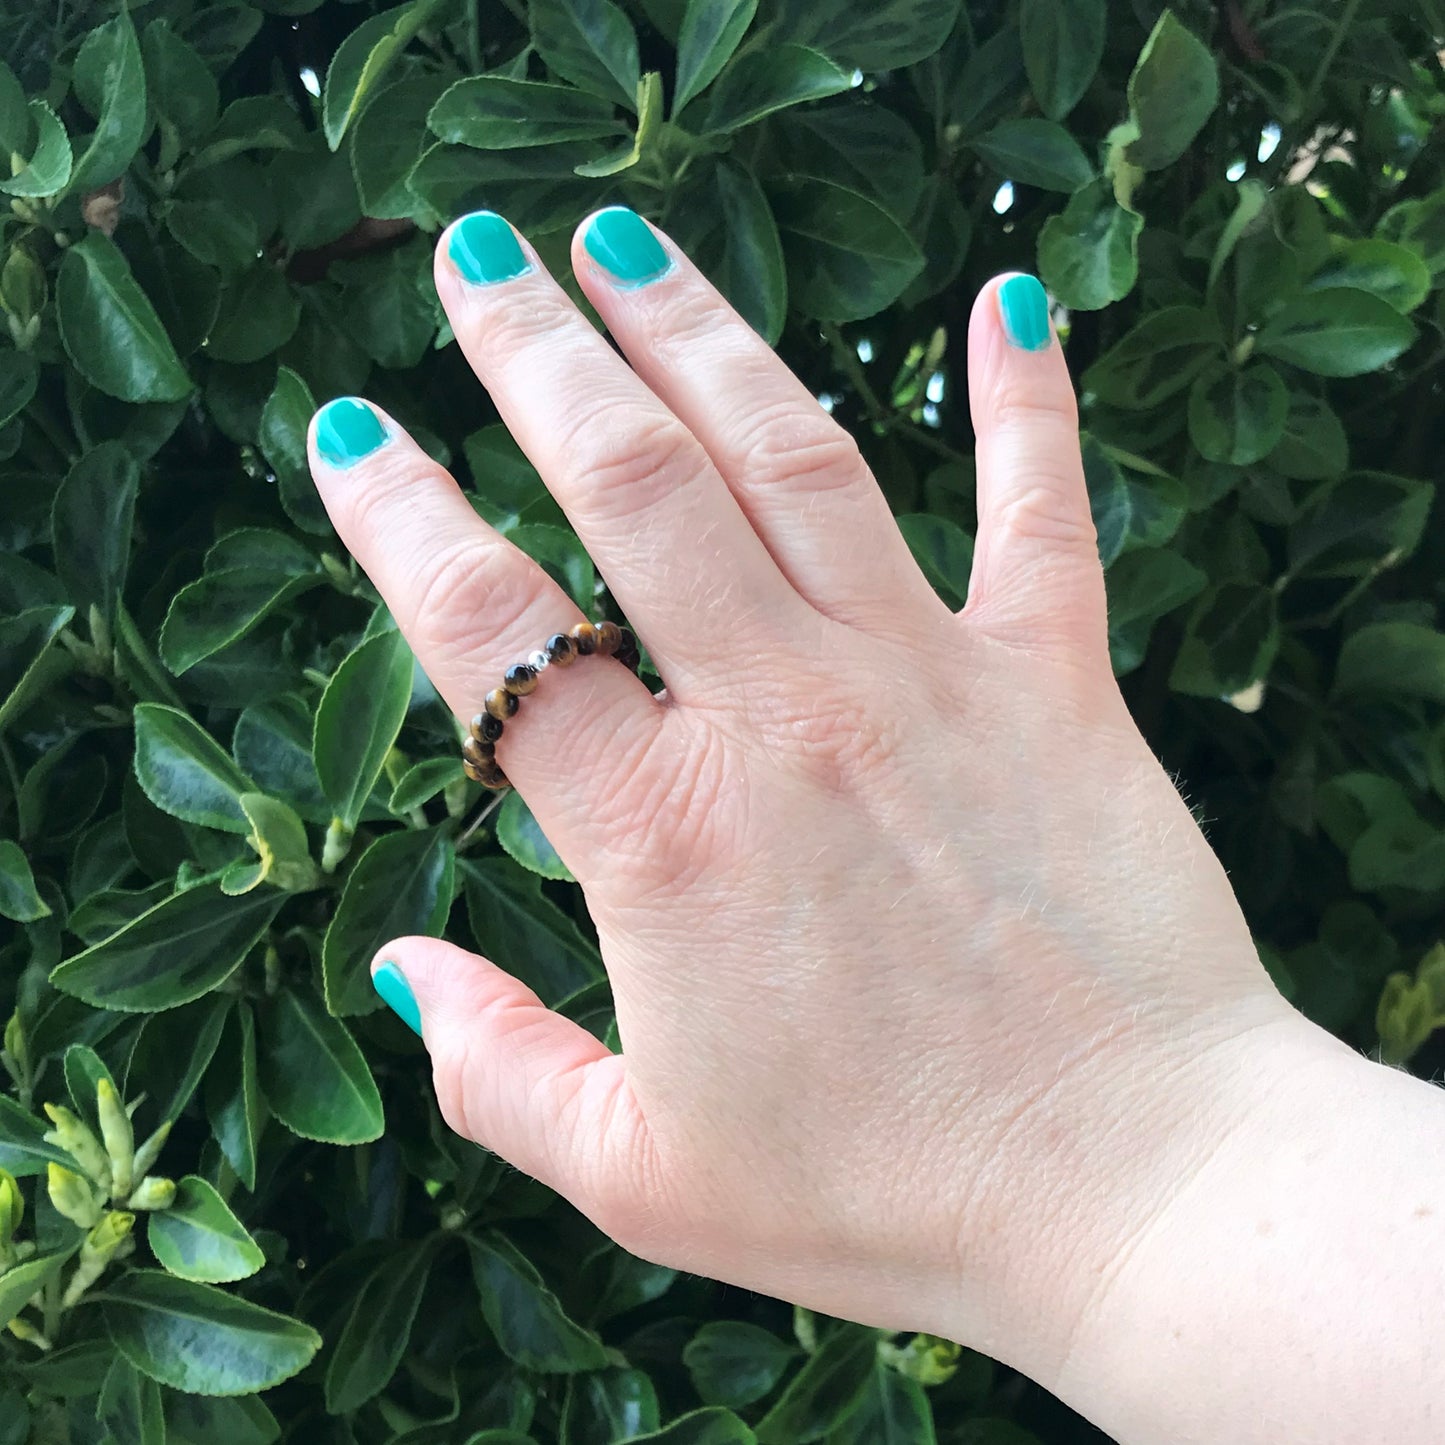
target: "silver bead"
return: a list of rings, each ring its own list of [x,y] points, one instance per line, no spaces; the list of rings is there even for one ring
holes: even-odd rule
[[[527,664],[535,671],[539,673],[551,665],[551,659],[544,650],[536,650],[527,657]]]

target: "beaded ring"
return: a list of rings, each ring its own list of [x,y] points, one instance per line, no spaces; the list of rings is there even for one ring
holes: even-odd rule
[[[472,718],[467,739],[462,744],[463,768],[467,777],[489,789],[502,790],[511,785],[495,759],[495,744],[503,733],[505,721],[517,713],[521,699],[535,691],[540,674],[550,666],[568,667],[580,656],[614,656],[636,673],[641,659],[636,638],[630,630],[609,620],[597,623],[579,622],[567,632],[555,633],[525,660],[507,668],[501,686],[492,689],[484,700],[484,709]]]

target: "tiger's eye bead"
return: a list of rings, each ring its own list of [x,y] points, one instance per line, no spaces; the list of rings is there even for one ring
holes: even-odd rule
[[[503,722],[485,711],[472,717],[470,728],[470,734],[480,742],[493,743],[501,736],[503,729]]]
[[[584,621],[575,625],[570,631],[570,636],[578,655],[584,656],[592,655],[597,649],[597,630],[591,622]]]
[[[500,720],[513,716],[518,708],[518,698],[504,687],[497,687],[488,693],[484,701],[485,710],[495,719]]]
[[[500,767],[494,761],[490,766],[478,770],[479,775],[476,780],[489,789],[498,790],[509,787],[509,781]]]
[[[483,769],[464,758],[463,767],[464,773],[470,780],[479,784],[483,783],[484,775]]]
[[[569,634],[559,632],[549,637],[544,645],[546,652],[552,663],[559,666],[568,666],[575,660],[576,652],[575,644]]]
[[[537,674],[535,669],[526,662],[511,665],[504,674],[504,687],[507,692],[516,696],[525,696],[535,691],[537,684]]]
[[[622,641],[622,629],[614,622],[606,620],[596,624],[597,642],[597,654],[604,656],[612,656],[620,650]]]
[[[491,762],[494,757],[494,743],[478,741],[475,737],[469,737],[462,743],[462,751],[464,762],[471,763],[475,768],[480,768]]]
[[[615,656],[632,670],[636,671],[640,665],[640,649],[636,638],[630,628],[620,627],[620,641]]]

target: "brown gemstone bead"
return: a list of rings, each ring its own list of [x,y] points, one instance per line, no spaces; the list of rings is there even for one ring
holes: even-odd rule
[[[518,708],[518,698],[502,686],[488,692],[484,701],[485,710],[494,718],[500,720],[513,716]]]
[[[504,686],[506,691],[516,696],[525,696],[536,690],[539,675],[530,664],[523,662],[509,666],[504,675]]]
[[[462,752],[464,761],[470,763],[475,767],[480,768],[493,761],[494,756],[494,742],[482,742],[473,737],[469,737],[462,743]]]
[[[597,630],[591,622],[584,621],[575,625],[570,631],[570,635],[579,656],[585,656],[591,655],[597,650]]]
[[[622,630],[615,622],[605,620],[596,624],[597,642],[597,654],[604,656],[612,656],[620,650],[622,639]]]
[[[483,783],[485,774],[482,768],[465,759],[463,763],[463,770],[466,777],[479,784]]]
[[[509,786],[509,781],[501,768],[494,762],[488,767],[478,770],[479,775],[476,780],[489,789],[498,790]]]
[[[480,742],[493,743],[501,736],[503,729],[503,722],[485,711],[474,716],[470,725],[471,736]]]
[[[568,666],[576,659],[576,649],[573,640],[567,633],[558,632],[549,637],[544,645],[544,649],[552,664],[558,666]]]
[[[616,659],[631,671],[636,672],[640,669],[640,655],[635,649],[627,652],[617,654]]]

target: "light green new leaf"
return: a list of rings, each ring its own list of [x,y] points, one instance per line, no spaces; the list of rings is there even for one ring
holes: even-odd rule
[[[72,80],[77,97],[97,120],[95,132],[80,146],[69,188],[82,193],[111,182],[128,168],[147,133],[146,83],[140,48],[128,10],[122,8],[117,16],[89,31],[76,56]]]
[[[21,713],[47,676],[48,657],[60,633],[75,615],[75,608],[69,605],[31,607],[12,617],[0,622],[0,729]]]
[[[820,1438],[843,1421],[871,1381],[877,1355],[878,1331],[852,1324],[839,1326],[807,1361],[755,1429],[760,1445],[791,1445]]]
[[[222,891],[230,895],[249,892],[263,882],[287,892],[300,892],[320,887],[324,876],[311,857],[304,822],[288,805],[263,793],[252,792],[241,795],[239,802],[251,826],[246,840],[259,856],[255,863],[235,862],[227,868],[221,879]]]
[[[489,75],[467,77],[453,84],[435,103],[427,118],[428,127],[444,141],[489,150],[511,149],[625,134],[626,128],[617,121],[613,103],[568,86]]]
[[[1255,362],[1241,369],[1216,361],[1194,381],[1189,398],[1188,418],[1190,438],[1200,453],[1208,461],[1238,466],[1247,466],[1267,456],[1282,439],[1289,409],[1289,393],[1275,368],[1265,362]]]
[[[317,710],[313,736],[313,756],[323,792],[346,828],[355,826],[401,728],[411,696],[413,655],[399,632],[388,631],[363,642],[344,659],[328,683]]]
[[[421,806],[450,786],[464,779],[460,758],[425,758],[412,765],[397,781],[388,800],[388,809],[398,816],[404,816],[414,809]]]
[[[507,796],[497,815],[496,828],[497,841],[512,858],[530,871],[546,878],[575,881],[574,876],[544,834],[524,799],[514,790]]]
[[[29,101],[28,110],[37,131],[37,141],[24,167],[7,180],[0,180],[0,191],[16,197],[31,198],[54,196],[66,188],[72,175],[73,157],[70,142],[63,124],[45,101],[36,98]]]
[[[381,78],[430,17],[436,0],[417,0],[366,19],[350,31],[337,50],[328,69],[323,94],[323,129],[328,145],[335,152],[345,134],[374,95]]]
[[[758,0],[688,0],[677,44],[677,60],[672,109],[674,117],[712,82],[737,49],[758,8]]]
[[[174,1201],[168,1210],[154,1212],[149,1216],[148,1241],[153,1254],[168,1272],[183,1279],[209,1283],[227,1283],[250,1277],[266,1263],[262,1250],[211,1185],[195,1175],[179,1180]]]
[[[380,1005],[370,982],[368,966],[375,953],[392,938],[409,934],[440,935],[453,899],[455,854],[449,839],[438,829],[410,829],[386,834],[370,845],[351,869],[323,941],[322,967],[327,1007],[337,1017],[371,1012]]]
[[[20,1263],[0,1273],[0,1320],[7,1324],[19,1314],[31,1297],[57,1276],[74,1250],[63,1250],[38,1256]]]
[[[0,1167],[16,1178],[45,1173],[51,1162],[73,1167],[75,1162],[68,1154],[44,1139],[48,1127],[41,1118],[24,1108],[7,1094],[0,1093]]]
[[[1019,32],[1028,82],[1045,116],[1057,122],[1069,114],[1088,88],[1103,56],[1106,31],[1106,0],[1023,0],[1019,16]]]
[[[248,1302],[213,1287],[149,1270],[132,1270],[110,1283],[102,1294],[104,1318],[116,1348],[136,1368],[159,1383],[187,1393],[218,1396],[250,1394],[267,1389],[303,1370],[321,1346],[320,1336],[303,1323]]]
[[[1144,217],[1118,204],[1111,181],[1102,177],[1077,190],[1061,213],[1051,216],[1040,230],[1038,245],[1039,275],[1048,289],[1064,306],[1074,310],[1097,310],[1129,294],[1138,276],[1137,248]]]
[[[97,607],[107,623],[113,622],[116,606],[124,586],[129,560],[134,505],[139,485],[139,466],[130,452],[119,442],[107,441],[81,456],[58,487],[52,511],[52,540],[56,569],[70,600],[83,607]]]
[[[1151,410],[1178,392],[1187,388],[1212,359],[1223,355],[1223,337],[1215,313],[1191,306],[1172,306],[1151,313],[1088,368],[1082,376],[1082,388],[1112,406],[1130,410]]]
[[[1145,171],[1162,169],[1179,159],[1213,113],[1219,97],[1218,67],[1212,52],[1178,20],[1171,10],[1165,9],[1144,47],[1128,83],[1129,115],[1139,134],[1127,147],[1127,161]]]
[[[1005,178],[1027,185],[1071,194],[1094,179],[1095,170],[1076,140],[1061,125],[1035,117],[1003,121],[972,142],[974,149]]]
[[[316,405],[310,389],[298,373],[283,365],[278,368],[275,387],[263,406],[257,436],[258,445],[277,478],[278,493],[283,507],[291,521],[304,532],[329,536],[333,530],[310,473],[307,449],[307,430]]]
[[[847,91],[851,86],[850,75],[820,52],[792,42],[748,49],[732,61],[721,74],[709,93],[702,129],[710,133],[730,134],[785,108]]]
[[[1445,703],[1445,633],[1415,622],[1401,621],[1369,624],[1351,633],[1341,649],[1335,675],[1335,692],[1339,695],[1390,695]]]
[[[67,249],[61,262],[56,290],[57,317],[62,341],[77,370],[96,388],[125,402],[179,401],[189,395],[193,386],[149,299],[138,286],[120,250],[101,232],[93,230]]]
[[[330,1016],[309,993],[283,988],[266,1006],[260,1017],[258,1059],[260,1087],[275,1116],[300,1137],[329,1144],[350,1145],[365,1143],[380,1137],[384,1124],[381,1099],[367,1063],[344,1023]]]
[[[718,1320],[705,1323],[683,1351],[683,1359],[700,1398],[710,1404],[741,1408],[760,1400],[772,1391],[798,1353],[796,1345],[759,1326],[741,1321]]]
[[[597,1335],[569,1318],[554,1293],[545,1286],[533,1265],[503,1235],[493,1232],[481,1238],[469,1238],[468,1244],[483,1315],[501,1350],[524,1368],[550,1373],[569,1373],[601,1369],[608,1361],[608,1353]]]
[[[1258,335],[1259,351],[1323,376],[1348,377],[1380,370],[1406,351],[1416,339],[1415,326],[1384,299],[1360,290],[1333,288],[1308,292],[1283,303],[1267,318]]]
[[[390,1254],[355,1293],[353,1302],[330,1359],[324,1379],[326,1409],[336,1416],[358,1408],[376,1395],[390,1382],[405,1352],[436,1253],[435,1239],[426,1239]]]
[[[551,71],[584,91],[634,109],[641,76],[637,40],[631,21],[612,0],[532,0],[527,9],[534,48]]]
[[[96,1007],[123,1012],[155,1012],[190,1002],[211,990],[234,972],[274,918],[286,895],[270,889],[238,898],[226,896],[216,885],[197,885],[163,900],[108,938],[59,964],[49,976],[53,986]]]
[[[134,765],[136,778],[149,799],[162,810],[188,822],[233,833],[246,833],[251,826],[240,804],[241,794],[256,791],[255,784],[237,767],[206,730],[181,711],[155,703],[139,703],[134,709],[136,744]]]
[[[0,838],[0,915],[20,923],[29,923],[50,915],[52,911],[37,892],[30,864],[25,854],[15,841]]]

